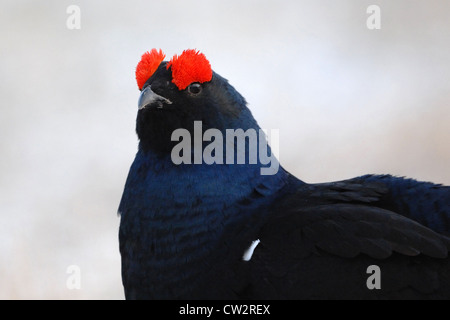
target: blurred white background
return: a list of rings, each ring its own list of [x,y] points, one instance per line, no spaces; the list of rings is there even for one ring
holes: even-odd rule
[[[3,0],[0,15],[0,86],[1,104],[0,127],[0,299],[123,299],[117,234],[119,223],[117,210],[127,173],[138,147],[134,127],[139,93],[134,77],[135,67],[142,53],[154,47],[163,49],[168,58],[188,48],[197,48],[206,54],[216,72],[227,78],[246,98],[253,113],[264,129],[280,129],[280,161],[287,169],[306,182],[321,182],[349,178],[367,173],[388,173],[441,183],[450,184],[450,9],[449,0],[376,0],[277,0],[117,1]],[[366,8],[373,3],[381,7],[381,30],[368,30]],[[81,10],[81,30],[71,30],[66,27],[68,5],[77,5]],[[76,264],[81,270],[81,290],[68,290],[66,268]]]

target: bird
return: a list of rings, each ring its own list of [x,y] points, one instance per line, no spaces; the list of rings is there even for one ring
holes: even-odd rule
[[[255,140],[250,133],[260,134],[261,129],[252,114],[245,99],[225,78],[214,72],[205,54],[196,49],[188,49],[168,60],[161,49],[152,49],[143,54],[136,68],[136,80],[140,92],[136,122],[138,149],[126,180],[118,211],[120,217],[119,238],[122,279],[126,299],[187,300],[229,300],[252,299],[271,300],[412,299],[450,299],[450,187],[387,174],[369,174],[345,180],[325,183],[306,183],[285,170],[282,165],[273,166],[275,172],[262,172],[277,161],[275,157],[254,159],[250,142],[256,143],[257,149],[273,155],[271,147],[263,145],[269,138]],[[236,134],[227,141],[229,131]]]

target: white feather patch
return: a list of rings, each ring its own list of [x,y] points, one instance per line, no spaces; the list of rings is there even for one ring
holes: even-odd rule
[[[255,249],[260,242],[260,240],[258,239],[253,241],[249,247],[244,253],[242,259],[245,261],[250,261],[254,252]]]

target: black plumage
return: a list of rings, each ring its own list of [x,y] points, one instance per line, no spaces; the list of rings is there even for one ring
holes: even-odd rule
[[[260,169],[268,166],[260,162],[240,164],[174,164],[171,158],[171,151],[176,143],[170,139],[172,132],[181,127],[194,135],[194,121],[203,121],[202,133],[214,128],[225,134],[227,129],[259,129],[243,98],[225,79],[214,72],[210,81],[194,82],[183,91],[174,84],[172,67],[164,61],[144,84],[137,121],[137,131],[140,141],[139,149],[130,171],[120,205],[121,223],[119,232],[123,282],[127,299],[432,299],[450,299],[450,269],[448,253],[450,249],[450,187],[387,175],[368,175],[334,183],[307,184],[293,176],[280,166],[275,175],[262,175]],[[374,289],[367,285],[371,266],[378,266],[381,287]],[[242,258],[253,241],[260,240],[249,259]],[[236,143],[231,146],[238,152]],[[247,160],[250,151],[245,149]]]

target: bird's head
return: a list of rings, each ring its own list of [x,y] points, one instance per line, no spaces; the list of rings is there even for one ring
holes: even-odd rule
[[[160,50],[152,49],[151,51],[144,53],[136,69],[136,80],[141,93],[138,104],[139,108],[136,129],[142,149],[162,153],[166,153],[172,149],[176,142],[171,141],[171,136],[174,131],[181,128],[193,133],[194,121],[202,121],[202,131],[212,128],[223,131],[227,129],[241,129],[246,130],[250,128],[258,129],[256,122],[247,107],[245,99],[223,78],[212,70],[211,66],[205,55],[195,50],[186,50],[180,55],[176,55],[169,61],[164,61],[166,55]]]

